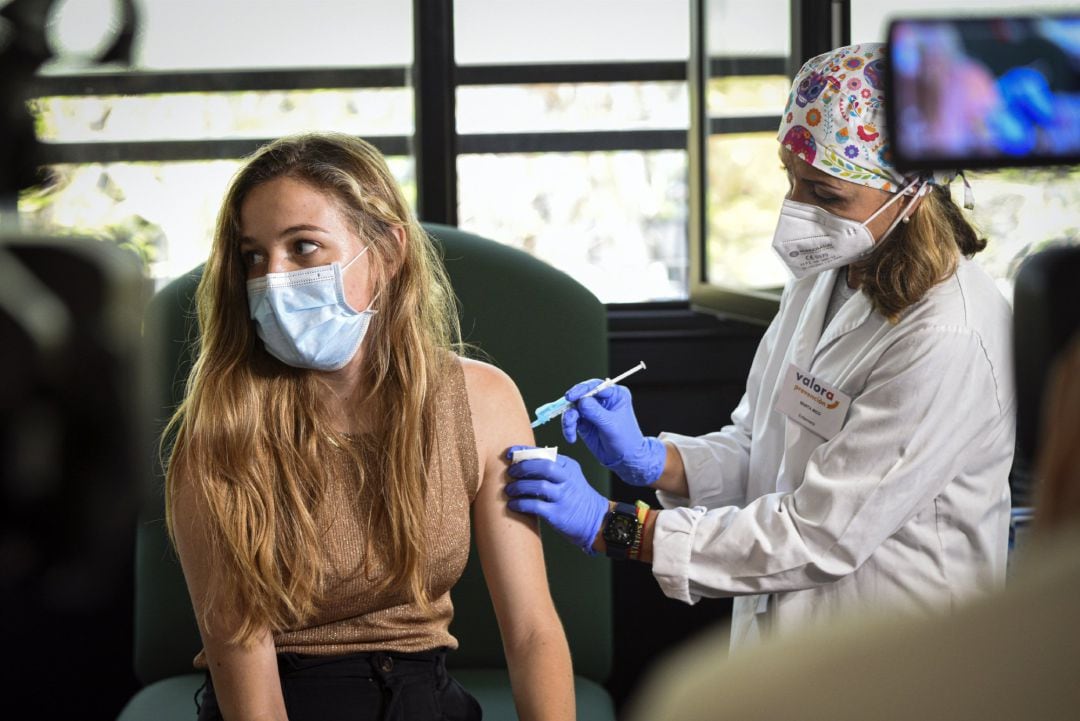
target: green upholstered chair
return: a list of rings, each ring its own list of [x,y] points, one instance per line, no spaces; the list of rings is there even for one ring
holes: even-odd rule
[[[520,251],[448,226],[425,224],[426,230],[441,244],[448,273],[460,301],[463,337],[515,380],[530,409],[553,399],[578,380],[604,376],[607,370],[606,315],[600,302],[574,279]],[[194,694],[203,681],[190,664],[201,645],[184,581],[164,529],[162,491],[163,479],[160,473],[151,479],[150,502],[141,515],[136,544],[135,671],[144,686],[121,711],[120,721],[192,719],[195,714]],[[612,699],[603,687],[611,668],[612,640],[610,567],[604,559],[589,558],[545,527],[544,543],[550,586],[573,654],[578,717],[583,721],[615,719]],[[475,552],[454,592],[455,618],[452,629],[461,646],[449,659],[455,676],[480,700],[487,721],[516,719],[499,632]],[[150,303],[145,323],[148,352],[159,357],[162,416],[166,416],[180,399],[191,360],[192,340],[197,333],[192,298],[200,273],[199,268],[162,289]],[[580,462],[588,478],[607,495],[607,472],[578,444],[567,448],[554,421],[536,430],[538,445],[556,445]]]

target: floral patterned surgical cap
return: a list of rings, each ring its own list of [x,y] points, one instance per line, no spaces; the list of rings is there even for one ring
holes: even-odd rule
[[[885,45],[881,43],[865,43],[840,48],[808,60],[795,77],[780,127],[778,137],[783,146],[818,169],[844,180],[892,192],[899,190],[907,182],[891,163],[889,146],[885,129],[884,89]]]

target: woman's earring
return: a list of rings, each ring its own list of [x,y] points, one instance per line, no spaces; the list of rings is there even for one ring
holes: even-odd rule
[[[906,216],[902,218],[902,223],[906,224],[910,222],[910,216]]]

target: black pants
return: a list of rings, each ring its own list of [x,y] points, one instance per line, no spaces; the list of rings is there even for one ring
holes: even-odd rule
[[[290,721],[318,720],[323,721],[478,721],[483,717],[479,702],[446,672],[444,650],[417,653],[373,652],[328,657],[286,653],[278,654],[278,666],[286,707]],[[218,721],[222,718],[208,672],[207,681],[196,696],[199,721]]]

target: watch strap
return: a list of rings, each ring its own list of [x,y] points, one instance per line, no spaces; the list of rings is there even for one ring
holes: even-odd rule
[[[647,503],[641,500],[636,500],[635,507],[638,523],[633,542],[629,551],[628,556],[630,560],[638,560],[640,556],[641,543],[648,514],[651,509]]]

